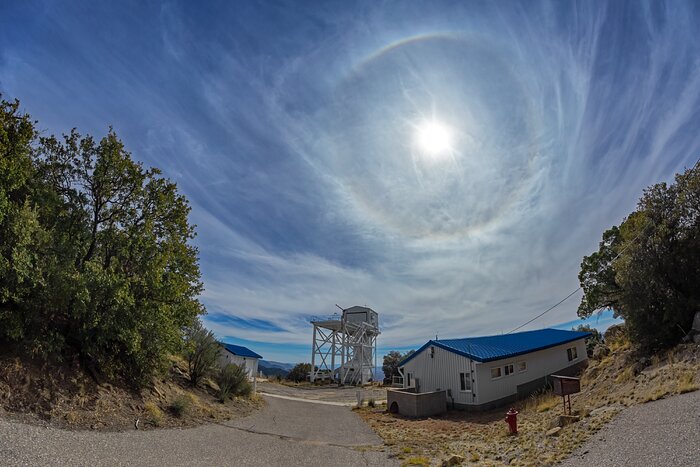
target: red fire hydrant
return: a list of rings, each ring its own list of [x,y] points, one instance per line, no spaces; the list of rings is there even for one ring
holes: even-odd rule
[[[517,434],[517,416],[519,412],[513,408],[510,408],[506,415],[505,421],[507,422],[509,426],[509,430],[510,434]]]

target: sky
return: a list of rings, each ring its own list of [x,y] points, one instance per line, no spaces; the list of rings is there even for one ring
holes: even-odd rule
[[[629,215],[646,185],[672,180],[674,174],[693,165],[700,151],[700,7],[693,1],[476,2],[404,1],[329,2],[127,1],[122,2],[6,0],[0,2],[0,91],[6,99],[18,98],[46,135],[73,129],[100,137],[112,126],[136,159],[161,169],[190,200],[205,291],[201,298],[209,313],[203,320],[224,341],[246,345],[268,359],[287,362],[310,360],[311,317],[332,315],[339,306],[368,305],[380,314],[379,350],[416,348],[435,336],[450,338],[509,332],[576,290],[581,257],[596,250],[603,231]],[[522,329],[575,326],[580,293]],[[615,321],[608,311],[592,323],[603,328]],[[440,140],[425,143],[426,131]]]

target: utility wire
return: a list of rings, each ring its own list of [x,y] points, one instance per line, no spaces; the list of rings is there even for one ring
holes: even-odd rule
[[[505,334],[510,334],[524,327],[543,316],[563,303],[583,288],[580,286],[565,297],[555,304],[526,322],[515,328],[507,333]],[[609,263],[610,264],[619,258],[626,249],[638,239],[646,230],[649,226],[649,223],[644,229],[636,235],[634,239],[625,246]],[[700,156],[694,165],[691,170],[697,170],[700,166]]]
[[[515,328],[507,333],[508,334],[512,333],[522,328],[536,320],[563,303],[572,296],[580,290],[582,290],[580,286],[568,295],[557,303],[528,321],[521,325]]]

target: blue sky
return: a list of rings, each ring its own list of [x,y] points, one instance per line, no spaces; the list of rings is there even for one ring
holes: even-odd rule
[[[99,136],[112,124],[136,158],[163,170],[191,200],[205,288],[206,323],[221,337],[248,345],[269,359],[284,361],[308,360],[311,336],[310,316],[333,314],[336,306],[369,305],[381,314],[381,349],[417,347],[436,334],[444,338],[505,332],[530,319],[575,289],[581,257],[596,249],[601,233],[631,211],[644,188],[694,164],[700,144],[700,41],[696,38],[700,15],[697,2],[508,2],[241,2],[77,2],[6,0],[0,3],[0,90],[6,98],[19,98],[47,135],[75,128]],[[425,121],[439,122],[450,134],[449,150],[436,157],[415,144]],[[571,324],[581,295],[577,295],[524,329]]]

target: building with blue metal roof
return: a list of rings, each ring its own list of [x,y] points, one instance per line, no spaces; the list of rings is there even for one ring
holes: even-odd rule
[[[403,389],[421,393],[444,391],[447,405],[467,409],[484,409],[509,403],[515,399],[530,394],[546,385],[548,377],[553,374],[569,375],[576,374],[587,362],[585,341],[592,333],[552,329],[543,329],[510,334],[454,339],[432,339],[398,365],[403,378]]]
[[[228,364],[235,364],[243,367],[248,375],[251,380],[252,378],[255,388],[256,379],[258,372],[258,361],[263,358],[262,356],[247,348],[247,347],[231,344],[221,342],[221,351],[219,355],[219,365],[223,367]]]
[[[229,352],[233,355],[243,357],[262,359],[262,356],[254,352],[246,347],[226,343],[222,343],[223,347]]]

